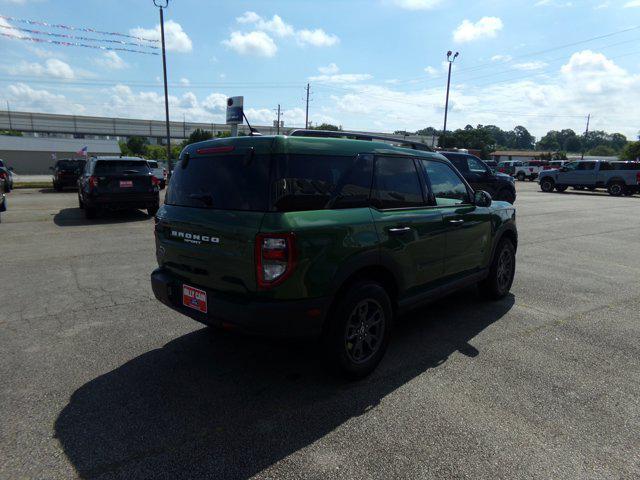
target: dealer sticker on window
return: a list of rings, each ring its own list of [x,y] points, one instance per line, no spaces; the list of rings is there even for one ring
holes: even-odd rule
[[[205,291],[183,284],[183,304],[188,307],[194,309],[203,313],[207,313],[207,295]]]

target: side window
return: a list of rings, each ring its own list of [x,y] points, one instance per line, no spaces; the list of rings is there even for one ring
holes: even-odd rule
[[[578,169],[579,162],[571,162],[564,165],[565,168],[570,171],[573,171],[577,169]]]
[[[613,170],[613,166],[610,163],[606,162],[601,162],[600,165],[600,170],[602,171],[609,170]]]
[[[469,166],[464,156],[452,155],[451,155],[446,157],[449,159],[449,160],[455,167],[458,171],[462,173],[470,171],[469,170]]]
[[[467,156],[468,166],[470,171],[474,173],[485,173],[487,170],[485,166],[480,160],[475,157],[471,156]]]
[[[431,190],[438,206],[449,206],[469,203],[469,194],[465,185],[455,172],[446,164],[440,162],[428,160],[420,160],[431,185]]]
[[[425,203],[423,199],[422,191],[413,160],[407,157],[394,157],[378,156],[376,159],[374,173],[374,187],[375,191],[373,197],[374,205],[381,209],[411,207],[423,206]]]
[[[595,167],[595,162],[580,162],[578,165],[577,170],[593,170]]]

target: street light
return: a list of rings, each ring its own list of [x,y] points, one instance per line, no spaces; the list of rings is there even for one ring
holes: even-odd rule
[[[168,167],[168,176],[170,179],[172,172],[172,166],[170,136],[169,109],[168,98],[167,73],[164,26],[164,19],[163,10],[168,7],[169,0],[153,0],[154,5],[159,8],[160,18],[161,35],[162,51],[163,69],[164,85],[165,107],[166,135]]]
[[[447,122],[448,106],[449,98],[450,84],[452,65],[455,60],[459,56],[459,52],[455,52],[455,54],[451,51],[447,51],[447,62],[449,63],[448,68],[448,76],[446,94],[445,110],[444,115],[443,138],[443,144],[446,138]]]

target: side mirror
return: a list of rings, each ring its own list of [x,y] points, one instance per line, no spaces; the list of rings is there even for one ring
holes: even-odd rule
[[[487,207],[491,206],[492,202],[492,198],[490,194],[488,192],[484,191],[476,191],[474,195],[474,204],[479,207]]]

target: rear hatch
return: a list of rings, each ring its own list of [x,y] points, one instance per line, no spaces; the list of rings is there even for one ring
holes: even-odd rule
[[[254,255],[255,240],[268,207],[268,194],[270,153],[255,153],[252,148],[228,147],[203,149],[181,160],[174,170],[165,200],[165,205],[159,214],[156,229],[156,239],[164,254],[158,259],[161,265],[195,284],[219,291],[231,293],[243,293],[256,290]]]
[[[84,160],[61,160],[56,164],[57,174],[58,181],[67,181],[76,180],[79,176],[85,164]]]
[[[109,194],[126,196],[144,193],[153,193],[154,189],[151,172],[145,160],[98,160],[94,169],[93,175],[97,178],[98,183],[97,194]]]

